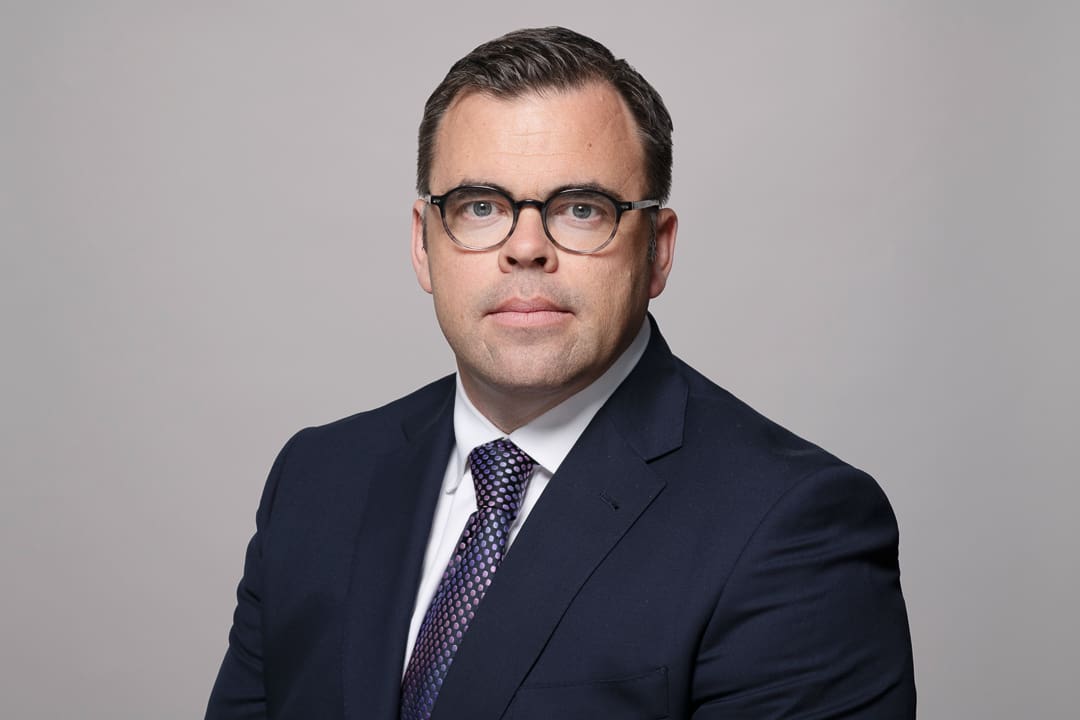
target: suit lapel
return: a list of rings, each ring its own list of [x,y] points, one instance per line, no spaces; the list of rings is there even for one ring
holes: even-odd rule
[[[438,409],[404,424],[405,443],[395,452],[375,457],[367,479],[369,486],[356,539],[348,596],[349,611],[343,646],[343,683],[345,718],[394,720],[398,719],[399,689],[408,630],[432,517],[453,442],[452,418],[454,387],[451,381],[444,401]]]
[[[664,487],[664,481],[653,473],[647,462],[677,448],[681,443],[687,387],[674,370],[674,361],[654,324],[652,341],[638,366],[595,417],[551,481],[511,547],[455,657],[433,710],[433,720],[469,717],[500,718],[581,586]]]

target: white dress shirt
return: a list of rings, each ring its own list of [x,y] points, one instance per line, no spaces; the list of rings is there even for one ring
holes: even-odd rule
[[[527,486],[520,511],[509,531],[507,549],[511,544],[552,477],[596,413],[633,369],[643,354],[650,335],[650,325],[647,317],[632,343],[604,374],[590,385],[507,436],[478,411],[466,395],[459,376],[457,380],[454,413],[455,444],[450,455],[432,523],[406,647],[405,663],[407,667],[420,626],[469,516],[477,510],[475,490],[467,463],[468,455],[475,447],[506,436],[537,463]]]

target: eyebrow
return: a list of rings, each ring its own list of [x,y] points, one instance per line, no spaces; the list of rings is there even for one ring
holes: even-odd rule
[[[609,187],[593,181],[567,183],[556,187],[543,196],[545,200],[560,192],[568,190],[584,190],[597,192],[605,194],[617,200],[623,201],[620,193]],[[504,186],[496,182],[479,178],[464,178],[453,189],[465,186],[475,186],[493,188],[516,200],[520,200]]]

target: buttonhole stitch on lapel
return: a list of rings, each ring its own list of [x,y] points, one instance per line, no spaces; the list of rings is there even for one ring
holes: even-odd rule
[[[610,509],[617,511],[619,508],[619,504],[617,500],[609,496],[605,491],[601,491],[600,498],[607,504],[612,508]]]

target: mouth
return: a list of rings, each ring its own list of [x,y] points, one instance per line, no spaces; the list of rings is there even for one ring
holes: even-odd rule
[[[564,322],[572,316],[571,311],[546,298],[538,297],[529,299],[519,298],[512,298],[499,303],[487,314],[496,324],[512,327],[539,327]]]

